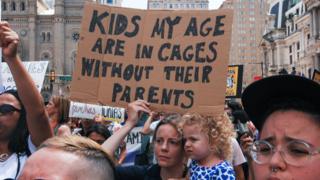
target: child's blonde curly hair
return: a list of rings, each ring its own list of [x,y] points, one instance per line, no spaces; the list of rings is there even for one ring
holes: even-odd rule
[[[235,132],[232,124],[226,114],[225,114],[218,116],[204,116],[197,113],[188,113],[182,116],[182,125],[181,123],[182,129],[184,126],[193,125],[198,125],[200,128],[202,133],[204,133],[207,137],[209,141],[209,145],[212,146],[210,150],[214,152],[218,157],[224,160],[227,160],[231,159],[232,149],[231,138],[235,136]]]

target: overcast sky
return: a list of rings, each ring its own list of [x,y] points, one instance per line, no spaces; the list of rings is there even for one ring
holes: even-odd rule
[[[147,0],[123,0],[122,6],[125,7],[136,8],[143,9],[147,9]],[[209,9],[215,9],[219,8],[221,4],[224,0],[209,0]]]

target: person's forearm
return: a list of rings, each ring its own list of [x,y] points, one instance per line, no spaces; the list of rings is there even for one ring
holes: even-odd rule
[[[130,124],[125,124],[124,126],[117,131],[102,144],[102,148],[112,157],[113,157],[114,153],[124,139],[127,135],[133,128],[134,126]]]
[[[141,133],[147,135],[148,133],[149,135],[151,131],[150,126],[152,122],[153,119],[152,116],[149,116],[144,125],[141,131]]]
[[[31,77],[25,68],[23,64],[18,56],[14,57],[16,58],[11,58],[6,61],[9,67],[13,77],[16,84],[17,90],[19,94],[19,96],[24,105],[26,109],[26,110],[38,108],[43,109],[43,101],[40,99],[42,98],[35,85]]]
[[[252,159],[248,158],[247,160],[248,164],[248,172],[249,178],[247,179],[251,180],[255,180],[253,169],[253,164]]]
[[[27,122],[29,131],[34,144],[39,146],[43,141],[52,136],[52,133],[49,125],[48,118],[46,114],[44,104],[42,98],[35,85],[31,77],[20,60],[19,56],[15,56],[8,59],[6,61],[10,69],[16,85],[19,96],[24,106],[27,113]]]

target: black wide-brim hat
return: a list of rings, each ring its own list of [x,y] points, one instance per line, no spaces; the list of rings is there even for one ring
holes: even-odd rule
[[[293,99],[300,99],[311,104],[315,107],[317,112],[320,112],[320,85],[316,82],[306,78],[298,76],[292,75],[280,75],[276,76],[273,76],[262,79],[251,84],[245,89],[242,95],[242,104],[250,119],[260,131],[265,121],[265,115],[266,111],[270,108],[270,104],[275,101],[280,100]]]

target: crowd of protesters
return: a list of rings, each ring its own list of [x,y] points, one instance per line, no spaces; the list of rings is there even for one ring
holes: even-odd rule
[[[0,22],[0,42],[4,61],[8,64],[16,84],[18,90],[8,90],[0,93],[0,179],[19,179],[23,180],[36,179],[140,179],[148,180],[185,179],[294,179],[316,179],[320,177],[320,110],[320,85],[306,78],[292,75],[284,75],[268,77],[253,83],[244,90],[241,103],[231,101],[226,104],[225,112],[215,116],[203,115],[192,113],[181,114],[151,111],[149,103],[143,100],[137,100],[129,104],[127,110],[127,118],[122,125],[106,122],[99,116],[93,119],[80,119],[68,117],[70,102],[67,98],[60,96],[52,96],[49,103],[45,106],[42,98],[31,78],[24,67],[17,53],[19,38],[6,22]],[[144,161],[131,166],[121,166],[127,152],[124,139],[137,124],[143,113],[149,115],[141,131],[144,136],[148,137],[140,158],[145,157]]]

